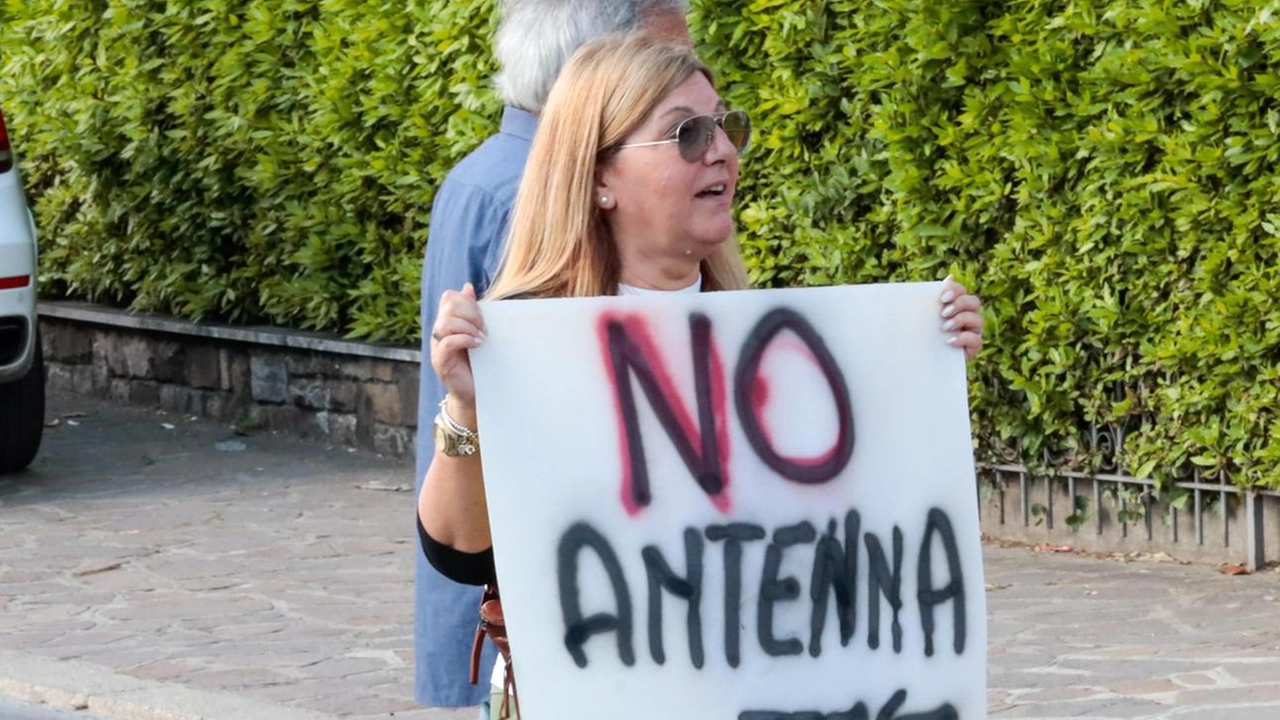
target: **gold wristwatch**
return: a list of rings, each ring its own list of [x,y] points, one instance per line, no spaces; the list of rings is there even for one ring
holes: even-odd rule
[[[479,442],[478,433],[463,426],[452,419],[446,411],[447,397],[440,402],[440,410],[434,421],[434,436],[436,448],[445,455],[451,457],[470,456],[479,452]]]

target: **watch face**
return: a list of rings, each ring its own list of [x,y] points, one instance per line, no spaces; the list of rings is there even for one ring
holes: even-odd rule
[[[475,454],[478,448],[474,435],[470,438],[464,437],[448,429],[438,417],[434,425],[434,436],[436,448],[447,456],[469,456]]]
[[[442,452],[449,454],[450,450],[450,446],[449,439],[444,428],[438,422],[434,426],[434,439],[436,448]]]

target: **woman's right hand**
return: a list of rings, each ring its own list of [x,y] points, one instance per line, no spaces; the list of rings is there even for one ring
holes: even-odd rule
[[[468,353],[470,349],[480,346],[485,339],[483,319],[481,315],[474,287],[469,283],[460,291],[447,290],[442,295],[436,320],[432,327],[431,361],[433,368],[452,400],[467,407],[473,407],[475,395],[473,378]]]

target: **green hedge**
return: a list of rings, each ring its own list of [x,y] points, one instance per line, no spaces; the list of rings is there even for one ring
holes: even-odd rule
[[[1198,467],[1205,473],[1226,472],[1234,482],[1280,487],[1280,177],[1280,74],[1280,2],[1176,0],[1011,3],[941,0],[812,3],[760,0],[753,3],[704,3],[697,17],[705,55],[731,85],[732,100],[753,110],[764,151],[752,156],[740,224],[758,271],[771,282],[803,284],[939,278],[951,270],[979,291],[987,303],[989,351],[973,366],[980,448],[986,459],[1009,457],[1087,471],[1114,460],[1138,475],[1168,479]],[[1096,424],[1124,429],[1122,458],[1091,450],[1089,427]]]
[[[496,127],[487,42],[494,18],[488,3],[253,0],[162,1],[158,0],[19,0],[0,21],[0,98],[9,112],[44,236],[42,277],[58,292],[184,316],[255,320],[399,341],[417,335],[417,288],[431,202],[438,178]]]
[[[1247,485],[1280,485],[1280,211],[1280,2],[1184,0],[978,2],[974,0],[696,0],[692,20],[700,52],[717,71],[731,104],[751,111],[758,127],[756,148],[745,165],[739,232],[759,282],[774,285],[936,279],[952,272],[983,294],[988,310],[988,349],[972,367],[980,453],[1086,470],[1116,460],[1133,473],[1168,479],[1197,467]],[[269,321],[400,341],[416,338],[418,268],[432,194],[446,169],[494,128],[498,107],[488,83],[492,1],[429,2],[419,8],[335,0],[195,0],[185,3],[132,0],[13,0],[0,7],[0,101],[10,113],[46,236],[44,271],[58,292],[186,315]],[[1089,426],[1120,426],[1126,433],[1120,458],[1089,449]]]

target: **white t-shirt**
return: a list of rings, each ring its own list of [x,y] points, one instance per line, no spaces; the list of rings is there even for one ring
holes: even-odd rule
[[[696,293],[700,292],[702,284],[702,278],[700,273],[693,283],[687,287],[676,290],[659,290],[639,287],[623,284],[619,285],[619,296],[656,294],[669,292],[680,293]]]

